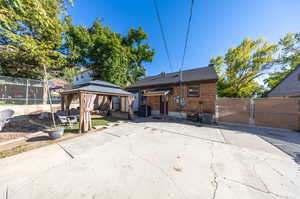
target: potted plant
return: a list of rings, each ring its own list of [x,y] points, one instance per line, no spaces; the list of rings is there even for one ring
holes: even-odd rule
[[[44,65],[43,64],[45,76],[45,81],[48,94],[50,107],[51,113],[53,124],[54,127],[48,129],[44,131],[48,133],[48,134],[51,139],[57,139],[63,136],[64,130],[64,128],[58,127],[56,125],[55,118],[53,110],[52,103],[51,95],[48,83],[48,75],[46,70],[46,66]]]
[[[62,137],[64,132],[64,128],[63,128],[53,127],[55,128],[50,128],[44,131],[47,133],[48,133],[48,134],[51,139],[57,139]]]

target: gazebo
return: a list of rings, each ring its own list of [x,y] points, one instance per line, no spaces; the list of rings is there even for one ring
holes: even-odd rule
[[[135,96],[131,93],[121,89],[121,87],[111,83],[104,81],[99,80],[95,80],[75,85],[72,89],[61,92],[61,109],[69,112],[70,107],[72,99],[77,95],[79,99],[80,114],[79,125],[79,133],[90,131],[92,127],[91,122],[91,116],[90,112],[94,109],[94,102],[97,96],[107,96],[109,101],[109,111],[113,110],[112,109],[112,97],[114,96],[125,97],[129,99],[127,100],[129,109],[128,112],[128,118],[131,119],[133,114],[132,107],[132,103]]]

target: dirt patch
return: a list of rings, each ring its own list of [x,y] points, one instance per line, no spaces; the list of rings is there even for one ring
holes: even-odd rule
[[[75,133],[71,133],[63,134],[65,135],[61,138],[54,140],[50,139],[47,133],[43,133],[36,136],[29,138],[28,139],[0,146],[0,158],[4,158],[10,156],[23,152],[38,148],[44,146],[51,144],[57,143],[62,141],[85,135],[88,133],[83,134]]]
[[[71,127],[69,126],[63,126],[65,130],[63,137],[55,140],[50,139],[47,133],[43,132],[47,126],[49,127],[53,126],[51,118],[40,119],[36,116],[26,116],[26,118],[20,119],[13,122],[8,123],[0,134],[0,142],[13,141],[13,142],[2,145],[0,145],[0,158],[4,158],[10,156],[37,148],[51,144],[59,142],[76,137],[88,134],[98,132],[106,128],[105,125],[111,124],[109,126],[120,125],[115,123],[117,120],[109,119],[101,119],[105,117],[94,116],[92,121],[95,126],[92,130],[87,133],[78,134],[78,124]],[[21,140],[14,140],[20,138],[25,138]],[[58,120],[56,124],[59,124]]]
[[[43,126],[35,125],[29,122],[30,118],[29,116],[27,119],[14,121],[7,123],[0,133],[0,143],[24,137],[30,137],[36,133],[41,131],[45,128],[41,127]]]

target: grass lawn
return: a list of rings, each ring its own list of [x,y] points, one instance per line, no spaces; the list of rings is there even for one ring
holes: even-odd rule
[[[7,103],[4,101],[0,101],[0,105],[9,105],[7,106],[12,105],[17,105],[12,103]]]
[[[93,127],[98,126],[102,126],[106,125],[110,122],[114,122],[118,121],[118,119],[106,116],[107,117],[97,118],[93,118],[92,121],[92,125]],[[78,133],[79,131],[79,123],[74,124],[76,125],[71,126],[59,125],[59,127],[61,127],[65,129],[64,132],[64,134],[73,133]]]

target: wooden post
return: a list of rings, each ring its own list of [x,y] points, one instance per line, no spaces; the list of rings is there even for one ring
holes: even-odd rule
[[[164,119],[166,119],[166,95],[164,95]]]
[[[109,96],[108,100],[109,98],[109,109],[107,113],[107,116],[111,116],[112,114],[112,96]]]
[[[79,133],[83,133],[84,131],[84,93],[80,92],[79,95],[80,110],[80,114],[79,129]]]
[[[70,107],[74,94],[69,94],[67,95],[66,96],[66,107],[65,105],[67,113],[69,116],[70,114]]]
[[[61,94],[61,110],[64,110],[65,109],[64,105],[65,107],[65,101],[64,103],[65,98],[63,94]]]
[[[128,114],[128,119],[131,120],[133,119],[133,112],[132,107],[133,97],[132,96],[128,96],[128,109],[129,107]]]
[[[148,117],[148,107],[147,106],[148,102],[148,98],[149,97],[145,96],[146,97],[145,104],[145,110],[146,108],[145,113],[146,113],[145,117]]]

